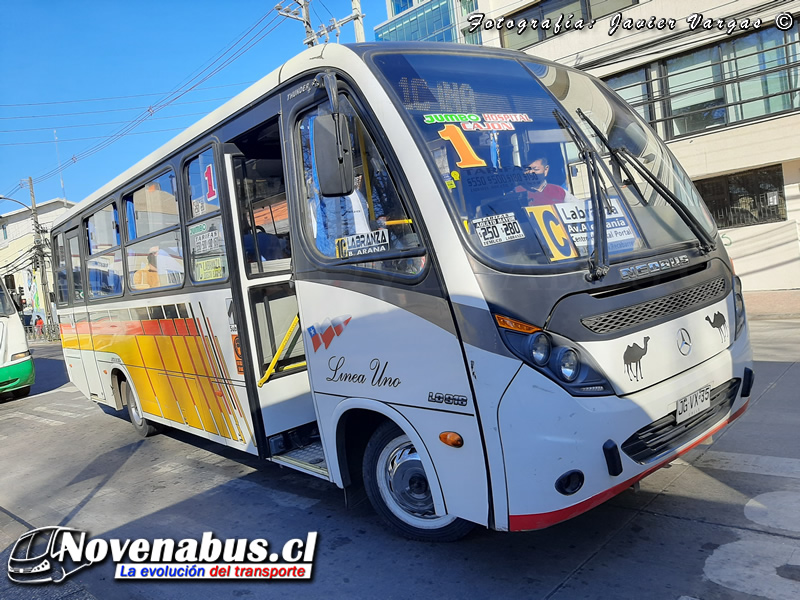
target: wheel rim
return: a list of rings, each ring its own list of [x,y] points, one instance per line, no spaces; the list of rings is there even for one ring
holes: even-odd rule
[[[423,464],[413,445],[407,436],[403,435],[391,441],[380,454],[377,466],[377,477],[378,487],[385,504],[399,518],[412,526],[429,529],[442,527],[456,519],[448,515],[436,516],[433,498]]]
[[[141,426],[144,420],[141,410],[136,399],[129,389],[127,390],[128,402],[131,416],[137,426]]]

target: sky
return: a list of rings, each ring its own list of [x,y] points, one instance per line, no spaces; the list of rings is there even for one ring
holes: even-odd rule
[[[0,194],[30,205],[27,179],[32,176],[37,204],[64,196],[75,203],[81,200],[303,49],[304,30],[301,22],[280,17],[274,8],[278,1],[239,0],[235,3],[204,0],[138,0],[134,2],[84,0],[10,0],[0,5],[0,20],[4,25],[0,41]],[[312,0],[310,7],[314,27],[352,14],[350,0]],[[366,41],[374,41],[373,28],[388,19],[384,0],[362,0]],[[353,24],[343,25],[340,43],[354,42]],[[13,203],[0,200],[0,215],[21,208]],[[283,7],[298,6],[289,0],[283,0]],[[239,57],[222,66],[237,53]]]

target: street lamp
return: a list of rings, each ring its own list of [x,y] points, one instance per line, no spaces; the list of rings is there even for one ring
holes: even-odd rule
[[[50,301],[49,286],[48,284],[44,253],[41,237],[35,200],[31,193],[31,206],[26,205],[15,199],[0,194],[0,201],[12,201],[31,211],[31,218],[33,223],[34,233],[34,252],[37,259],[37,263],[42,271],[42,277],[41,277],[44,295],[45,314],[48,326],[53,324]]]

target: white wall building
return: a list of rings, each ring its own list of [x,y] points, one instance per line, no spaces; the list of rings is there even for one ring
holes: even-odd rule
[[[37,214],[45,256],[46,268],[34,263],[34,230],[31,209],[21,208],[0,214],[0,274],[9,290],[18,292],[21,287],[26,304],[23,314],[27,317],[31,316],[35,321],[35,314],[45,316],[45,298],[42,277],[46,272],[49,292],[53,292],[53,280],[50,259],[52,253],[49,247],[49,236],[52,224],[57,217],[75,204],[63,199],[56,199],[37,204]],[[7,203],[2,205],[5,208],[13,205]]]
[[[688,0],[541,0],[534,2],[479,0],[471,18],[479,26],[483,45],[518,49],[539,57],[584,70],[603,79],[633,105],[667,143],[696,184],[720,227],[723,241],[747,290],[800,289],[800,58],[800,2],[787,0],[758,1]]]

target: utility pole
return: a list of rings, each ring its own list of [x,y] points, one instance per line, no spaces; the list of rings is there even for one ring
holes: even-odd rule
[[[48,327],[53,325],[52,310],[50,299],[47,268],[45,262],[45,254],[41,236],[41,232],[38,220],[32,177],[28,177],[28,184],[31,200],[31,216],[33,224],[34,252],[35,262],[41,276],[42,292],[43,290],[46,320]]]
[[[329,25],[320,25],[318,31],[314,31],[311,23],[310,10],[310,0],[293,0],[302,10],[302,16],[297,8],[292,10],[285,8],[279,3],[275,8],[281,16],[303,22],[306,34],[303,43],[310,47],[316,45],[323,37],[328,42],[331,33],[335,31],[338,40],[340,27],[348,22],[354,21],[355,34],[356,42],[365,42],[363,25],[362,21],[365,15],[361,13],[360,0],[351,0],[353,10],[352,14],[341,20],[331,19]]]
[[[292,0],[302,9],[302,18],[297,8],[292,10],[283,7],[280,3],[275,6],[275,10],[282,16],[288,18],[300,21],[304,24],[306,35],[304,43],[310,47],[314,46],[317,40],[311,24],[310,9],[310,0]]]
[[[365,42],[365,39],[363,23],[363,18],[365,15],[361,13],[361,7],[360,0],[351,0],[354,19],[353,24],[354,22],[355,39],[357,43],[361,43]]]

